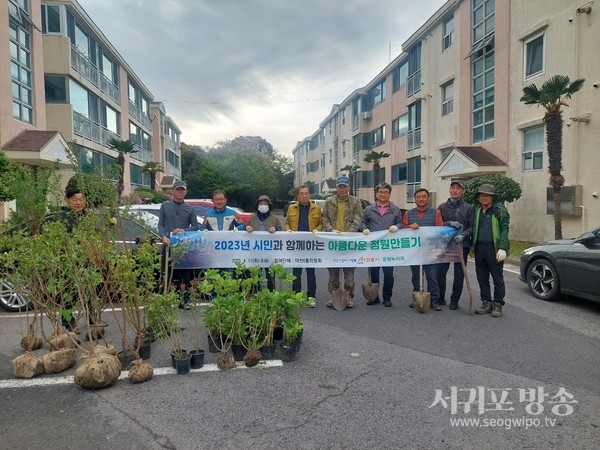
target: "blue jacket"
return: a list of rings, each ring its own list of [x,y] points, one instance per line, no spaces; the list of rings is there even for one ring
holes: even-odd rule
[[[209,209],[206,214],[206,222],[204,225],[208,231],[218,231],[233,230],[235,227],[239,230],[244,230],[244,224],[236,221],[235,218],[235,210],[226,206],[223,210],[219,211],[215,208]]]

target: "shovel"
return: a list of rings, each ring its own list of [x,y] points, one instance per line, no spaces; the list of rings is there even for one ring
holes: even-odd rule
[[[344,289],[340,287],[332,292],[332,296],[331,298],[334,309],[338,311],[343,311],[346,307],[348,303],[349,299],[349,293]],[[339,270],[339,281],[341,286],[343,281],[342,278],[342,267]]]
[[[378,297],[379,289],[379,283],[372,283],[371,278],[371,269],[372,268],[368,267],[368,283],[362,285],[363,295],[368,302],[372,302]]]
[[[469,297],[468,310],[468,315],[472,315],[472,311],[473,299],[472,290],[470,282],[466,268],[466,264],[463,258],[463,253],[461,244],[457,243],[457,249],[459,253],[460,260],[466,284]]]
[[[419,292],[412,292],[412,299],[414,307],[419,313],[424,313],[430,308],[431,298],[431,293],[423,291],[423,267],[421,264],[419,267],[419,280],[420,284],[419,288]]]

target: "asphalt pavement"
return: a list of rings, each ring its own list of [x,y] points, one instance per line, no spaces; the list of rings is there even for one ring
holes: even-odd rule
[[[135,386],[121,379],[111,388],[87,392],[70,381],[75,369],[30,380],[14,380],[9,362],[20,353],[19,342],[27,321],[22,315],[0,313],[0,449],[76,448],[181,449],[204,448],[287,448],[291,449],[356,448],[598,448],[600,437],[600,305],[568,297],[551,304],[534,299],[514,272],[506,271],[507,303],[502,319],[466,314],[467,295],[464,291],[458,311],[443,310],[420,314],[407,306],[411,297],[410,268],[396,267],[393,308],[366,305],[359,286],[367,281],[366,268],[357,269],[355,308],[339,312],[326,307],[327,269],[317,269],[318,291],[317,308],[303,310],[305,333],[297,361],[281,364],[278,353],[271,365],[248,369],[237,368],[227,372],[211,370],[217,355],[208,353],[204,370],[184,375],[173,374],[166,350],[154,342],[150,362],[158,373],[151,381]],[[107,340],[120,348],[120,340],[111,312],[106,312]],[[476,307],[480,301],[472,263],[468,264]]]

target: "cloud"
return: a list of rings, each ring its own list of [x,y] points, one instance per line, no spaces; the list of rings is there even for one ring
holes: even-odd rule
[[[164,102],[168,113],[183,131],[182,140],[189,144],[208,146],[221,139],[229,139],[238,135],[261,135],[283,154],[290,154],[297,141],[313,133],[335,103],[340,102],[356,89],[365,85],[390,62],[388,48],[392,44],[392,59],[399,53],[401,44],[442,5],[444,1],[415,2],[411,0],[382,0],[375,2],[365,0],[301,1],[273,0],[79,0],[81,5],[158,101]]]

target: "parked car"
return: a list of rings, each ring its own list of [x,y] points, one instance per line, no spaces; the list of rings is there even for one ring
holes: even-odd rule
[[[195,208],[198,215],[203,218],[206,216],[208,210],[214,208],[214,203],[209,199],[185,199],[185,202],[189,204]],[[248,223],[249,219],[254,213],[245,212],[239,208],[228,206],[230,208],[236,211],[244,224]]]
[[[151,225],[157,228],[158,222],[159,213],[161,205],[159,204],[134,204],[136,205],[131,205],[120,207],[121,210],[125,210],[129,211],[133,214],[139,211],[147,213],[151,216],[155,217],[157,221],[155,221],[149,217],[142,216],[143,221],[148,225]],[[204,219],[204,215],[197,213],[197,217],[199,224],[203,225]]]
[[[557,299],[561,293],[575,296],[600,302],[600,226],[573,239],[554,240],[535,245],[523,251],[520,261],[520,279],[527,284],[532,294],[537,298],[549,301]]]
[[[123,213],[116,216],[117,222],[118,236],[114,243],[119,248],[126,246],[135,248],[141,238],[149,236],[155,238],[157,245],[157,250],[160,250],[161,242],[158,235],[158,208],[155,215],[152,208],[147,209],[149,210],[133,207],[130,213],[125,213],[124,209],[129,207],[125,207],[120,209]],[[9,312],[17,312],[25,310],[28,304],[28,299],[22,290],[16,289],[8,282],[0,279],[0,305]],[[141,207],[150,207],[158,205],[135,205]],[[48,216],[48,220],[51,220],[51,216]]]

